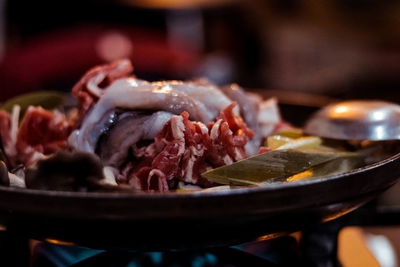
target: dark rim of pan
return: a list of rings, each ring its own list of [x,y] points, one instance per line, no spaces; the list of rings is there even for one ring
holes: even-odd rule
[[[230,195],[237,195],[249,193],[264,192],[273,191],[281,189],[285,189],[295,187],[300,187],[309,185],[322,183],[339,179],[343,179],[352,175],[366,172],[383,166],[397,160],[400,160],[400,152],[399,152],[384,160],[371,164],[363,166],[341,174],[333,175],[317,178],[305,180],[301,180],[292,182],[276,182],[257,187],[257,186],[242,187],[220,191],[199,191],[180,193],[172,191],[170,192],[133,192],[132,194],[128,193],[108,192],[87,192],[65,191],[59,191],[43,190],[0,186],[0,193],[2,192],[19,193],[27,195],[36,195],[71,198],[103,198],[107,199],[124,198],[131,198],[135,199],[140,198],[187,198],[212,197]]]

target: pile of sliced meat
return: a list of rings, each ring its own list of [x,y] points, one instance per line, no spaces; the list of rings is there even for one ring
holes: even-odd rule
[[[20,114],[20,110],[19,106],[15,106],[11,114],[4,111],[0,111],[0,135],[7,164],[10,169],[17,168],[20,164],[27,167],[33,165],[36,161],[54,153],[58,150],[66,149],[67,145],[67,139],[72,130],[72,123],[66,119],[64,115],[59,112],[53,112],[47,111],[39,107],[34,107],[30,106],[27,110],[21,122],[19,120]]]
[[[236,85],[220,88],[203,80],[188,82],[175,81],[149,82],[138,79],[131,75],[133,68],[129,60],[119,60],[107,65],[99,66],[89,70],[73,88],[72,93],[78,101],[78,107],[74,117],[66,119],[64,115],[31,107],[18,127],[18,114],[0,113],[1,138],[10,165],[14,167],[19,164],[30,165],[43,156],[49,155],[60,149],[65,149],[95,153],[99,156],[104,166],[113,171],[116,181],[121,184],[128,184],[136,189],[163,191],[174,189],[181,183],[207,187],[214,185],[200,175],[203,171],[235,162],[257,153],[263,140],[282,124],[275,99],[264,101],[258,96],[246,92]]]
[[[174,115],[164,126],[161,132],[151,144],[138,148],[133,149],[133,153],[134,161],[128,161],[123,170],[119,176],[119,182],[129,183],[136,188],[144,190],[156,190],[165,191],[176,186],[177,181],[182,181],[186,183],[200,185],[206,187],[212,186],[212,183],[201,177],[201,173],[207,170],[234,162],[246,158],[245,146],[248,141],[254,134],[241,119],[241,117],[233,114],[233,109],[236,104],[232,104],[222,111],[216,122],[209,123],[208,127],[201,122],[193,122],[189,120],[189,115],[186,111],[179,115]]]

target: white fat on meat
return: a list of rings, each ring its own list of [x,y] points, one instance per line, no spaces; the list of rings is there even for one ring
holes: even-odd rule
[[[183,92],[191,96],[191,97],[204,104],[212,115],[213,119],[217,117],[222,110],[232,103],[232,100],[225,95],[219,88],[212,84],[207,83],[207,84],[193,82],[173,81],[167,81],[163,82],[156,82],[152,84],[165,88],[169,88]],[[239,108],[235,107],[234,111],[238,116],[239,112]],[[202,121],[207,123],[210,121]]]
[[[133,67],[130,61],[126,59],[122,59],[124,60],[119,60],[109,65],[105,65],[96,67],[88,71],[76,85],[74,86],[73,91],[83,86],[86,86],[87,90],[93,95],[99,98],[104,94],[104,90],[98,86],[104,81],[104,79],[108,77],[109,79],[114,80],[127,75],[133,71]]]
[[[173,116],[171,120],[171,128],[174,139],[178,139],[180,140],[184,139],[184,134],[185,128],[182,117],[180,116]]]
[[[211,140],[216,140],[219,136],[219,132],[220,126],[223,121],[224,120],[220,119],[213,125],[212,129],[211,127],[210,136]]]
[[[277,125],[281,122],[281,118],[276,99],[273,98],[263,101],[259,95],[246,91],[236,84],[233,84],[227,87],[223,87],[222,90],[232,101],[236,101],[240,107],[240,113],[249,128],[255,132],[255,136],[245,144],[246,155],[251,156],[257,154],[264,138],[270,135],[275,130]]]
[[[192,120],[208,123],[217,117],[220,111],[232,103],[225,95],[212,86],[196,86],[195,84],[176,82],[157,82],[151,83],[130,77],[116,80],[108,87],[103,91],[104,93],[97,103],[87,115],[80,128],[74,131],[70,136],[68,141],[70,146],[78,150],[91,152],[95,151],[99,136],[93,133],[98,126],[98,122],[103,120],[110,115],[110,111],[116,108],[120,108],[128,110],[163,110],[173,114],[179,114],[186,110],[189,113]]]
[[[133,116],[126,116],[118,121],[108,132],[105,140],[98,143],[98,153],[103,162],[107,165],[118,167],[127,158],[130,148],[138,142],[142,140],[153,140],[159,133],[167,122],[172,118],[173,114],[166,112],[161,111],[148,115],[142,115],[136,116],[133,112]]]
[[[82,123],[80,128],[74,131],[70,136],[68,142],[71,147],[81,151],[95,152],[99,144],[99,138],[105,131],[109,131],[108,127],[114,123],[115,109],[121,109],[129,111],[140,110],[160,110],[152,115],[134,119],[128,122],[133,125],[128,130],[116,127],[121,130],[119,134],[110,130],[109,142],[102,144],[101,152],[102,158],[108,165],[117,166],[127,155],[128,148],[141,140],[150,140],[159,134],[163,126],[174,114],[178,115],[184,111],[189,112],[191,121],[199,121],[206,124],[215,119],[221,111],[236,100],[239,104],[234,110],[235,115],[241,113],[246,123],[256,134],[245,146],[247,156],[256,154],[263,138],[269,135],[281,120],[277,105],[276,99],[272,99],[262,102],[260,97],[248,93],[236,85],[221,90],[213,84],[201,82],[187,82],[175,81],[149,82],[131,77],[116,79],[107,87],[101,90],[97,88],[102,76],[100,72],[98,79],[94,77],[87,84],[90,91],[99,93],[99,100],[88,113]],[[216,137],[220,122],[218,120],[211,131],[211,138]],[[202,131],[207,132],[207,127],[203,124]],[[116,144],[123,147],[119,150]],[[104,149],[110,145],[110,149]]]
[[[149,82],[142,80],[134,78],[128,78],[131,85],[137,87],[144,86],[150,86],[155,89],[160,90],[165,90],[178,91],[187,94],[197,102],[203,104],[207,109],[208,115],[211,119],[201,121],[207,123],[211,121],[217,117],[222,110],[232,103],[232,99],[231,99],[221,91],[218,87],[213,84],[200,81],[189,82],[177,81],[176,80],[166,81]],[[239,114],[239,107],[235,107],[234,111],[236,115]]]
[[[195,163],[199,157],[203,156],[204,152],[204,147],[202,146],[197,147],[191,146],[189,147],[188,154],[189,158],[187,164],[184,169],[183,171],[184,173],[183,180],[188,183],[192,183],[195,184],[197,180],[198,179],[194,179],[193,172],[193,168]]]
[[[260,126],[260,131],[261,135],[265,137],[271,135],[277,124],[281,123],[281,117],[279,111],[277,100],[276,98],[272,98],[262,102],[260,105],[260,111],[258,115],[258,119]]]
[[[258,119],[258,115],[260,110],[260,105],[263,99],[259,95],[251,93],[246,91],[236,84],[229,85],[231,86],[221,88],[222,91],[233,101],[237,102],[240,109],[240,115],[242,116],[248,127],[257,132],[258,123],[259,123]]]
[[[253,125],[253,129],[256,135],[250,140],[249,140],[245,146],[246,154],[247,156],[251,156],[257,154],[261,145],[262,140],[270,135],[275,131],[277,126],[281,121],[281,117],[279,111],[277,100],[274,98],[272,98],[261,102],[258,107],[259,109],[258,113],[256,114],[257,124],[255,128]]]
[[[68,142],[71,147],[81,151],[94,152],[99,137],[94,130],[99,127],[98,123],[106,118],[113,109],[120,108],[130,110],[164,110],[170,113],[179,114],[184,111],[188,111],[194,119],[201,120],[211,120],[210,116],[206,108],[202,103],[194,101],[191,97],[182,92],[169,90],[160,90],[147,85],[133,86],[130,85],[129,79],[121,79],[113,82],[93,108],[87,115],[80,128],[74,131],[70,136]]]

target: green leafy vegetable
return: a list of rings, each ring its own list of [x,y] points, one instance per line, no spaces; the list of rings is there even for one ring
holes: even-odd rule
[[[13,98],[5,102],[0,108],[8,112],[12,111],[14,105],[18,105],[21,107],[21,111],[20,116],[22,117],[26,110],[30,105],[36,106],[40,106],[45,109],[51,110],[56,108],[60,106],[64,103],[66,97],[66,93],[51,91],[40,91],[35,93],[24,94]]]
[[[300,138],[292,139],[287,137],[283,137],[279,135],[274,136],[268,137],[268,147],[274,150],[277,149],[301,149],[316,148],[322,144],[322,142],[321,138],[314,136],[298,137]]]
[[[299,173],[287,178],[286,181],[290,182],[293,181],[303,180],[323,177],[341,174],[349,171],[361,166],[363,163],[363,159],[361,156],[353,155],[349,154],[348,156],[344,156],[313,167],[303,172]]]
[[[302,130],[297,128],[290,128],[280,131],[268,137],[264,145],[272,150],[281,149],[310,149],[317,148],[321,147],[322,143],[322,138],[315,136],[304,136]]]
[[[296,128],[289,128],[287,129],[278,131],[278,132],[274,134],[277,135],[286,137],[294,139],[297,138],[304,136],[302,129]]]
[[[286,178],[293,175],[307,170],[315,166],[341,158],[360,158],[359,154],[355,153],[347,152],[312,150],[291,149],[289,150],[276,150],[265,153],[225,166],[208,171],[201,175],[209,180],[220,184],[237,185],[258,185],[261,183],[268,181],[274,181],[277,179]]]

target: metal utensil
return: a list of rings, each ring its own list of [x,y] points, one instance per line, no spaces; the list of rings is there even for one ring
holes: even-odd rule
[[[400,139],[400,106],[389,102],[373,100],[358,100],[354,101],[346,101],[332,104],[325,107],[314,114],[305,124],[304,131],[308,134],[315,135],[327,138],[353,140],[393,140]]]

